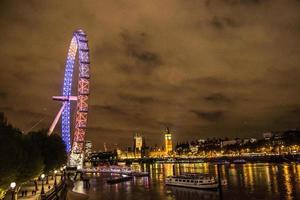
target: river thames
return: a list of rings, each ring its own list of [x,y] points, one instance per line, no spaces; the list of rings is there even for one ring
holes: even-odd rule
[[[222,179],[227,179],[227,185],[223,185],[223,199],[289,199],[300,199],[300,164],[278,164],[259,163],[255,164],[239,164],[223,165],[221,168],[221,173]],[[144,199],[153,200],[185,200],[208,199],[212,200],[216,199],[220,199],[218,191],[209,191],[181,188],[164,185],[164,178],[173,174],[173,164],[157,164],[145,164],[141,165],[137,164],[131,167],[150,172],[150,177],[145,177],[135,178],[131,181],[121,183],[112,185],[107,184],[106,181],[109,177],[108,175],[98,175],[90,176],[90,183],[91,185],[89,189],[84,189],[81,181],[75,183],[73,191],[88,194],[90,200],[106,199],[121,200],[140,200]],[[206,163],[197,163],[193,164],[176,164],[176,174],[187,172],[195,173],[204,173],[216,176],[217,172],[217,165]]]

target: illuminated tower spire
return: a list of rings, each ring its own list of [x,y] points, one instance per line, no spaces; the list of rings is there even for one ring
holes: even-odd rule
[[[165,133],[165,148],[166,154],[172,154],[173,150],[172,145],[172,137],[169,129],[167,126]]]
[[[104,144],[104,152],[107,152],[107,147],[105,141]]]

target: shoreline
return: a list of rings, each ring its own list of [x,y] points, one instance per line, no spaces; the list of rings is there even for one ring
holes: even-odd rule
[[[89,196],[86,194],[84,194],[72,191],[71,189],[68,189],[67,194],[66,200],[85,200],[89,199]]]
[[[154,158],[134,159],[130,159],[118,160],[118,162],[133,163],[131,162],[147,163],[151,164],[152,163],[192,163],[196,162],[213,163],[217,163],[221,161],[226,161],[233,162],[233,161],[238,159],[242,159],[249,163],[273,163],[277,164],[284,163],[299,163],[300,161],[300,155],[275,155],[253,156],[244,156],[238,155],[236,156],[228,156],[212,157],[208,158],[208,157],[186,158],[169,158],[165,159],[161,158]],[[173,160],[168,160],[171,159]]]
[[[65,195],[66,196],[62,199],[71,200],[85,200],[89,199],[89,196],[86,194],[78,192],[73,191],[73,190],[75,186],[75,182],[71,181],[68,181],[66,190]]]

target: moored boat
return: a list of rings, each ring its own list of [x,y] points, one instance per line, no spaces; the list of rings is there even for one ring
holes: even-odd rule
[[[149,176],[149,172],[133,172],[129,175],[136,177],[144,177]]]
[[[183,187],[199,189],[217,189],[218,187],[218,183],[214,177],[207,176],[203,175],[197,175],[191,174],[193,175],[189,175],[171,176],[167,177],[165,183],[166,185]]]
[[[224,165],[229,165],[231,163],[229,161],[225,160],[221,160],[217,162],[217,164]]]
[[[245,164],[247,162],[243,159],[237,159],[232,162],[235,164]]]
[[[123,176],[112,178],[107,180],[107,183],[110,184],[115,184],[123,182],[132,180],[133,178],[132,176],[128,176],[124,175],[126,176],[123,175]]]

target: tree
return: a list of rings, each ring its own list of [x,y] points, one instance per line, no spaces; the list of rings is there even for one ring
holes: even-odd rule
[[[45,166],[44,171],[47,172],[53,169],[58,168],[67,162],[67,155],[65,150],[65,146],[63,142],[62,141],[61,137],[55,134],[54,134],[50,136],[49,136],[47,142],[46,140],[46,145],[47,147],[44,156],[44,160]]]
[[[27,134],[22,134],[20,130],[8,123],[3,113],[0,113],[0,199],[2,198],[8,188],[10,183],[14,181],[19,185],[38,176],[43,172],[47,173],[52,170],[66,163],[67,157],[64,144],[60,136],[54,134],[48,137],[46,129],[35,132],[31,132]]]
[[[34,132],[30,132],[28,135],[32,138],[32,142],[33,142],[35,146],[37,146],[41,153],[43,159],[44,167],[43,171],[46,173],[56,168],[58,168],[62,165],[66,163],[67,159],[67,155],[65,150],[65,146],[60,136],[53,134],[49,136],[47,135],[47,131],[45,130],[39,130],[41,131]]]
[[[18,171],[17,182],[22,183],[32,179],[40,175],[43,171],[45,165],[44,164],[42,155],[39,148],[34,142],[32,138],[32,135],[25,135],[23,136],[22,147],[22,154],[21,163],[18,168]]]
[[[15,181],[16,181],[18,174],[18,166],[21,164],[20,161],[22,157],[22,135],[20,131],[8,123],[3,113],[0,113],[0,178],[0,190],[4,191],[5,189],[9,187],[10,182]]]

